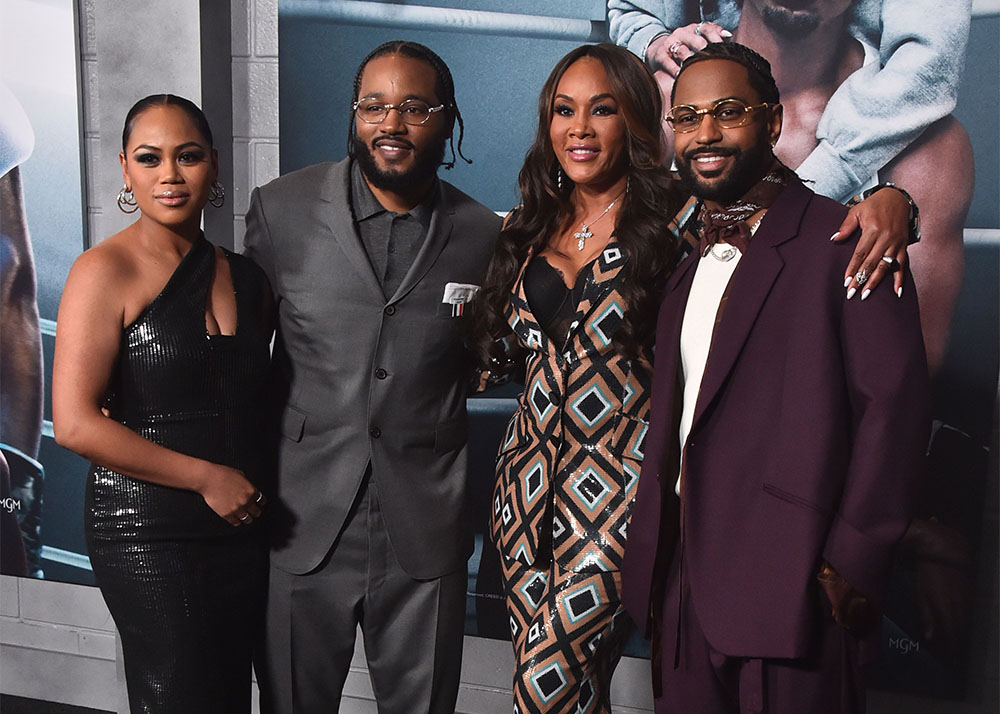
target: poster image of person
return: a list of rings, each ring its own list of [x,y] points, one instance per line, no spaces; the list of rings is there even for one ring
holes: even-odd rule
[[[42,428],[42,349],[36,293],[35,268],[27,222],[19,166],[32,154],[35,138],[30,121],[15,96],[0,81],[0,270],[0,416],[0,523],[2,543],[0,550],[0,574],[41,576],[40,553],[40,523],[43,468],[37,460]]]
[[[0,498],[0,519],[16,518],[25,548],[26,569],[6,556],[16,552],[15,539],[4,538],[2,572],[75,583],[94,582],[83,540],[82,501],[86,462],[56,444],[52,438],[51,409],[48,393],[58,305],[69,267],[86,243],[82,140],[79,97],[80,59],[75,41],[74,4],[73,0],[6,0],[0,4],[0,174],[0,416],[0,440],[9,487]]]

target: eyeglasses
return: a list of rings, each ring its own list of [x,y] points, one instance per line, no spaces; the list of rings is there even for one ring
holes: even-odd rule
[[[395,105],[384,103],[374,99],[361,99],[353,104],[353,109],[357,116],[363,121],[370,124],[378,124],[383,122],[391,109],[397,110],[403,122],[409,125],[421,125],[427,122],[431,115],[444,109],[444,104],[432,107],[423,101],[410,99]]]
[[[732,129],[745,125],[752,111],[770,106],[767,102],[750,106],[737,99],[722,99],[710,108],[698,109],[689,105],[680,105],[673,107],[664,120],[669,122],[675,132],[684,133],[696,130],[700,126],[703,115],[710,114],[718,126],[725,129]]]

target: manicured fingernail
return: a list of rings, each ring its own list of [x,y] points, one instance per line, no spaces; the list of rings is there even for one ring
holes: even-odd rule
[[[830,239],[832,241],[839,237],[840,233],[839,231],[831,235]]]
[[[856,292],[856,288],[852,287],[847,291],[847,294],[846,299],[849,300],[853,297]]]
[[[870,289],[866,289],[862,292],[861,299],[863,301],[871,294],[871,290]]]
[[[845,290],[850,284],[853,277],[854,276],[849,276],[845,278],[844,285]]]
[[[896,292],[897,298],[901,298],[903,290],[902,286],[901,286],[897,288]]]
[[[727,38],[731,38],[733,35],[733,33],[727,30],[723,29],[720,33],[721,36]]]

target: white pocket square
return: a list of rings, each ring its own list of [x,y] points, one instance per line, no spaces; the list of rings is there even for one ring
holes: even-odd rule
[[[469,302],[479,289],[479,285],[448,282],[445,286],[442,303],[457,305],[463,304]]]

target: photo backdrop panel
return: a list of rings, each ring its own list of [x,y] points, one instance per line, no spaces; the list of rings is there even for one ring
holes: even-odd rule
[[[73,0],[2,0],[0,11],[0,81],[9,89],[9,102],[0,103],[0,123],[6,122],[20,108],[28,118],[34,140],[30,155],[16,168],[24,195],[18,203],[4,204],[0,224],[7,242],[13,225],[26,224],[26,249],[33,253],[42,351],[43,378],[26,374],[10,377],[18,389],[4,384],[4,422],[29,404],[34,393],[41,389],[44,404],[38,452],[23,444],[5,444],[18,452],[6,452],[13,496],[8,511],[17,513],[28,552],[29,570],[36,577],[79,583],[93,583],[83,538],[82,517],[83,490],[88,466],[84,460],[56,445],[51,436],[51,366],[59,298],[72,261],[86,246],[81,164],[81,129],[79,109],[79,72]]]

